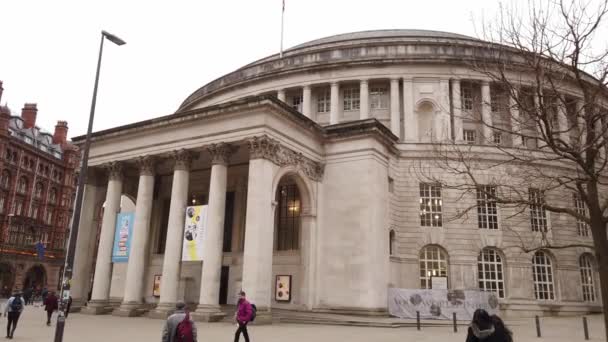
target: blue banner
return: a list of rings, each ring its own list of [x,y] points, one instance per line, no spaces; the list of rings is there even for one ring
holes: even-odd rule
[[[134,218],[134,212],[127,212],[125,213],[119,213],[116,220],[115,235],[112,257],[112,262],[118,263],[121,262],[127,262],[128,260],[130,248],[132,234]]]

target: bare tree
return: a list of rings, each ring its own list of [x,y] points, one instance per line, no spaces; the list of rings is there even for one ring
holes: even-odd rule
[[[436,142],[434,161],[422,162],[419,170],[422,177],[446,187],[460,190],[463,197],[471,194],[478,202],[460,209],[455,218],[466,216],[470,211],[479,209],[479,199],[511,209],[506,221],[525,216],[532,227],[529,232],[511,231],[518,236],[518,246],[526,253],[541,249],[588,248],[595,252],[600,279],[603,308],[608,308],[608,242],[606,228],[608,221],[607,127],[608,123],[608,49],[606,45],[606,16],[608,12],[608,0],[592,1],[544,1],[530,1],[523,11],[515,7],[501,6],[497,19],[484,23],[479,42],[466,62],[472,73],[487,80],[492,85],[480,94],[477,108],[461,99],[452,99],[453,123],[464,122],[477,127],[480,139],[476,142],[486,146],[468,145],[460,133],[452,129],[452,140]],[[570,216],[579,223],[579,229],[589,229],[594,243],[561,242],[551,238],[551,231],[546,222],[545,212]],[[442,171],[438,177],[432,170],[437,167]],[[603,316],[608,328],[608,315]],[[453,124],[459,130],[463,125]]]

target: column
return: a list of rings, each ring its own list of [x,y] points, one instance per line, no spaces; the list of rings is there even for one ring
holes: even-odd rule
[[[360,118],[361,120],[369,118],[369,93],[368,80],[364,79],[360,81]]]
[[[391,132],[398,137],[400,137],[400,114],[399,91],[399,78],[392,78],[390,81],[390,104],[391,126]]]
[[[279,89],[277,92],[277,97],[280,101],[285,102],[286,100],[286,93],[284,89]]]
[[[339,83],[337,82],[332,82],[330,86],[330,124],[335,124],[339,123],[339,111],[340,107],[339,102]]]
[[[93,184],[87,183],[84,188],[84,195],[79,227],[76,243],[76,247],[74,259],[74,269],[70,287],[70,294],[73,298],[73,302],[71,308],[71,312],[76,312],[86,303],[88,296],[90,280],[90,273],[92,268],[94,247],[91,242],[96,240],[97,224],[95,214],[98,210],[97,205],[103,203],[103,198],[100,199],[100,195],[103,196],[103,189]],[[95,179],[97,175],[93,174],[93,169],[89,169],[89,175],[88,180]]]
[[[405,135],[404,140],[407,142],[418,142],[418,121],[414,112],[414,107],[413,82],[412,78],[403,77],[403,92],[404,114],[404,123],[403,121]]]
[[[441,79],[439,85],[440,106],[440,110],[437,114],[438,116],[435,121],[436,123],[435,129],[437,141],[444,141],[451,140],[450,109],[450,103],[449,99],[450,95],[449,86],[449,79]]]
[[[274,230],[273,221],[273,206],[272,181],[277,168],[269,159],[278,150],[278,143],[266,137],[251,139],[249,143],[250,156],[247,199],[245,242],[244,250],[243,279],[242,290],[246,292],[249,299],[257,305],[258,310],[256,323],[271,323],[270,309],[271,305],[271,295],[273,244],[273,234]]]
[[[462,113],[461,92],[460,79],[451,79],[452,89],[452,100],[453,126],[455,142],[463,142],[463,120]]]
[[[522,135],[522,127],[519,107],[516,99],[512,95],[509,99],[510,103],[509,102],[511,125],[511,129],[514,134],[512,135],[513,143],[512,141],[513,147],[519,148],[524,146],[524,139]],[[518,91],[514,91],[516,92],[515,96],[518,96]]]
[[[482,109],[482,135],[483,133],[482,141],[483,143],[492,142],[493,136],[493,126],[491,112],[491,102],[490,83],[487,81],[482,81],[481,88],[481,93],[482,101],[481,105]]]
[[[185,211],[187,206],[190,169],[191,163],[194,156],[192,152],[183,149],[172,153],[172,158],[174,162],[174,169],[166,241],[162,272],[162,281],[160,289],[160,297],[158,307],[148,315],[155,318],[165,318],[175,310],[175,304],[178,299],[178,292],[183,240]]]
[[[153,201],[154,179],[154,161],[152,157],[148,156],[143,156],[136,160],[139,171],[139,180],[132,236],[127,267],[124,296],[121,306],[112,313],[119,316],[135,316],[143,314],[142,307],[144,303],[143,298],[143,290],[147,252],[147,243],[149,239],[150,223]]]
[[[123,183],[122,164],[118,162],[113,162],[105,165],[109,172],[109,179],[107,188],[106,197],[99,243],[97,255],[91,301],[87,305],[82,311],[88,314],[101,314],[109,312],[108,307],[109,296],[112,272],[112,260],[111,260],[115,231],[116,214],[120,211],[120,203]]]
[[[303,113],[306,117],[311,118],[312,113],[311,108],[312,104],[311,93],[311,86],[306,84],[303,88],[303,102],[302,106],[303,110]]]
[[[220,280],[223,252],[223,241],[227,180],[227,170],[230,156],[234,153],[235,148],[228,144],[224,143],[209,145],[208,150],[212,158],[212,163],[210,181],[206,239],[205,238],[203,249],[203,262],[199,303],[196,311],[193,315],[196,319],[209,322],[218,321],[222,319],[225,315],[220,309],[219,304],[219,298]]]
[[[559,134],[559,138],[566,144],[570,145],[570,132],[571,128],[568,121],[568,116],[567,109],[565,103],[565,99],[563,96],[559,96],[558,100],[557,108],[557,112],[558,118],[557,118]]]

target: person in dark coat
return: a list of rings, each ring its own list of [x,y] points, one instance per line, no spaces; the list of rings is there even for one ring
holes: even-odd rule
[[[30,305],[31,303],[32,298],[33,294],[33,288],[30,286],[25,289],[23,293],[23,297],[25,301],[25,305]]]
[[[65,318],[67,318],[69,314],[72,303],[72,298],[73,297],[69,296],[66,304],[65,313]]]
[[[51,319],[53,312],[58,310],[58,299],[55,295],[54,292],[49,292],[45,299],[43,303],[44,307],[44,309],[47,313],[47,323],[46,321],[47,326],[51,326]]]
[[[466,342],[512,342],[511,332],[505,327],[503,321],[495,315],[491,317],[488,312],[482,309],[477,309],[474,313],[471,324],[468,329]]]

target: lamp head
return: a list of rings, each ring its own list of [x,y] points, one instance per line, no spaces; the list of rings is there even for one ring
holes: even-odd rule
[[[102,35],[109,40],[119,46],[126,44],[126,42],[118,37],[104,30],[102,30]]]

